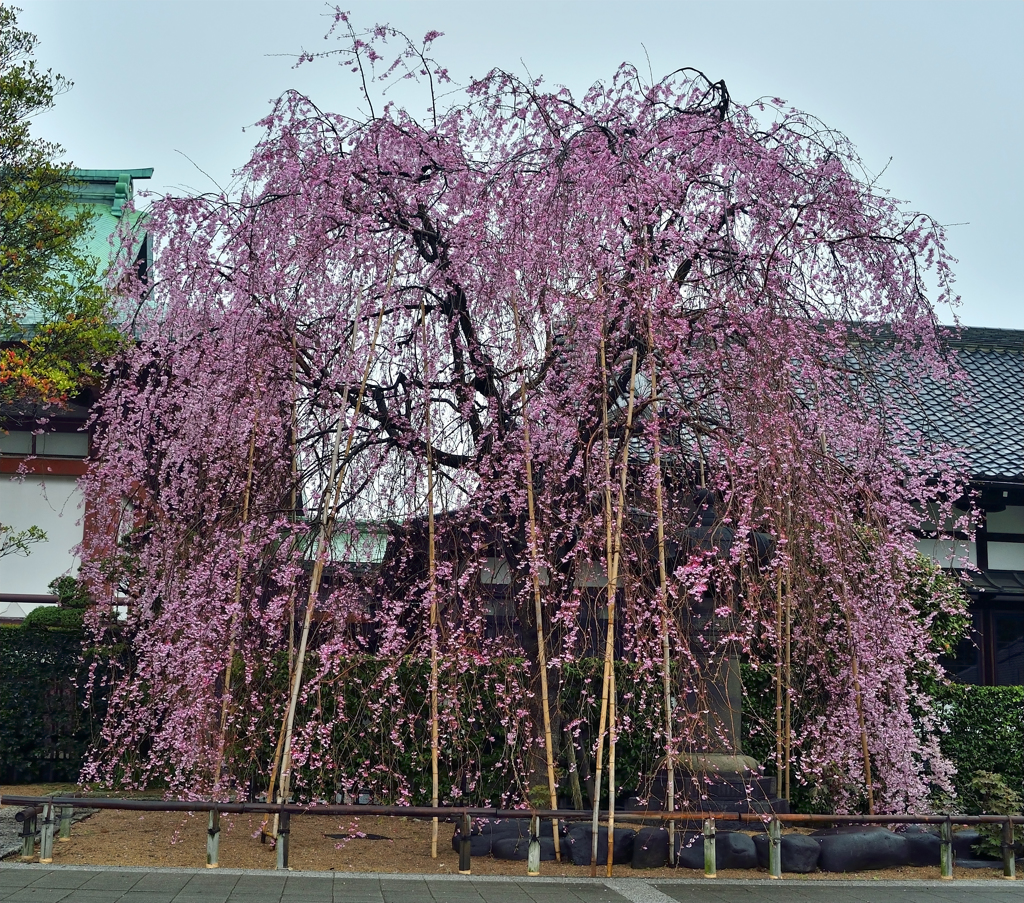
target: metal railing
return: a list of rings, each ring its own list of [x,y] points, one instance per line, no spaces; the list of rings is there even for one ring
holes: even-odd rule
[[[40,833],[40,862],[51,862],[55,828],[59,821],[59,839],[69,840],[73,808],[81,808],[152,812],[208,812],[207,868],[219,867],[220,814],[278,815],[276,851],[278,869],[289,870],[290,826],[292,816],[368,816],[438,818],[460,824],[459,873],[471,875],[471,819],[507,820],[530,819],[528,874],[539,874],[541,819],[590,822],[593,812],[571,810],[365,805],[297,804],[208,800],[140,800],[63,796],[39,797],[0,795],[0,804],[25,806],[15,817],[23,826],[23,861],[34,861],[34,839],[37,828]],[[1024,816],[864,815],[793,814],[642,810],[615,812],[616,823],[695,823],[702,826],[706,877],[715,877],[717,871],[715,838],[718,821],[762,826],[769,837],[769,877],[781,878],[781,825],[938,825],[940,829],[940,878],[953,879],[953,825],[1002,825],[1003,878],[1015,880],[1014,825],[1024,825]]]

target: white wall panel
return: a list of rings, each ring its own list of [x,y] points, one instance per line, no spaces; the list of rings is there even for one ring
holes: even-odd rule
[[[82,541],[83,531],[81,523],[83,518],[82,495],[74,476],[49,476],[44,479],[35,475],[26,476],[23,480],[4,475],[0,479],[0,522],[19,531],[33,525],[40,527],[47,535],[47,541],[32,545],[29,556],[11,555],[0,559],[0,592],[16,594],[47,594],[49,582],[66,573],[76,574],[79,563],[70,550]]]

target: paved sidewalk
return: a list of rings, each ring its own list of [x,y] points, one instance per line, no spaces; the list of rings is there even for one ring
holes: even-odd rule
[[[796,879],[778,881],[680,880],[625,878],[592,881],[554,878],[438,877],[325,873],[290,873],[232,870],[141,869],[5,864],[0,865],[0,903],[269,903],[675,903],[861,903],[1020,903],[1024,898],[1024,885],[1002,881],[910,882],[830,881],[812,882]]]

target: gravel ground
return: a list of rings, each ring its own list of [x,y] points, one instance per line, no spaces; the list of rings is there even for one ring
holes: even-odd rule
[[[14,819],[21,806],[0,806],[0,860],[21,852],[22,846],[22,839],[21,835],[22,825]],[[78,788],[68,784],[43,784],[39,785],[0,786],[0,800],[4,795],[41,796],[75,792]],[[91,809],[76,809],[72,821],[77,823],[88,817],[96,811]],[[37,830],[37,851],[38,853],[39,835]]]
[[[430,821],[400,817],[363,817],[344,821],[324,816],[302,816],[291,819],[290,863],[293,869],[304,871],[436,875],[458,874],[458,857],[451,847],[453,824],[440,824],[437,860],[430,857]],[[70,842],[54,844],[54,865],[197,868],[205,865],[207,822],[205,813],[147,813],[112,810],[79,810]],[[259,843],[261,817],[253,815],[221,817],[220,865],[231,869],[275,869],[277,855],[271,845]],[[925,880],[938,878],[938,867],[908,867],[849,874],[819,873],[786,876],[798,881],[869,880]],[[526,863],[498,860],[489,856],[472,859],[473,875],[521,877],[526,873]],[[13,806],[0,809],[0,858],[22,849]],[[634,871],[628,864],[614,867],[617,878],[672,879],[703,877],[700,871],[667,868]],[[545,861],[541,866],[542,876],[573,878],[589,877],[589,868]],[[30,787],[0,787],[0,794],[40,795],[69,790],[67,786],[37,785]],[[956,867],[955,878],[1001,880],[1001,869],[972,870]],[[746,879],[767,877],[765,871],[721,870],[717,874],[722,878]],[[358,837],[360,833],[376,839]]]

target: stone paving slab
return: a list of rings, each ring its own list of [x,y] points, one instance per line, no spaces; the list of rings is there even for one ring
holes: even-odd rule
[[[518,878],[487,876],[412,876],[266,872],[224,869],[218,870],[106,868],[95,866],[44,866],[0,863],[0,903],[241,903],[762,903],[985,903],[1024,903],[1024,885],[1002,881],[925,881],[905,882],[832,880],[815,882],[805,880],[661,879],[624,878],[608,879]]]

